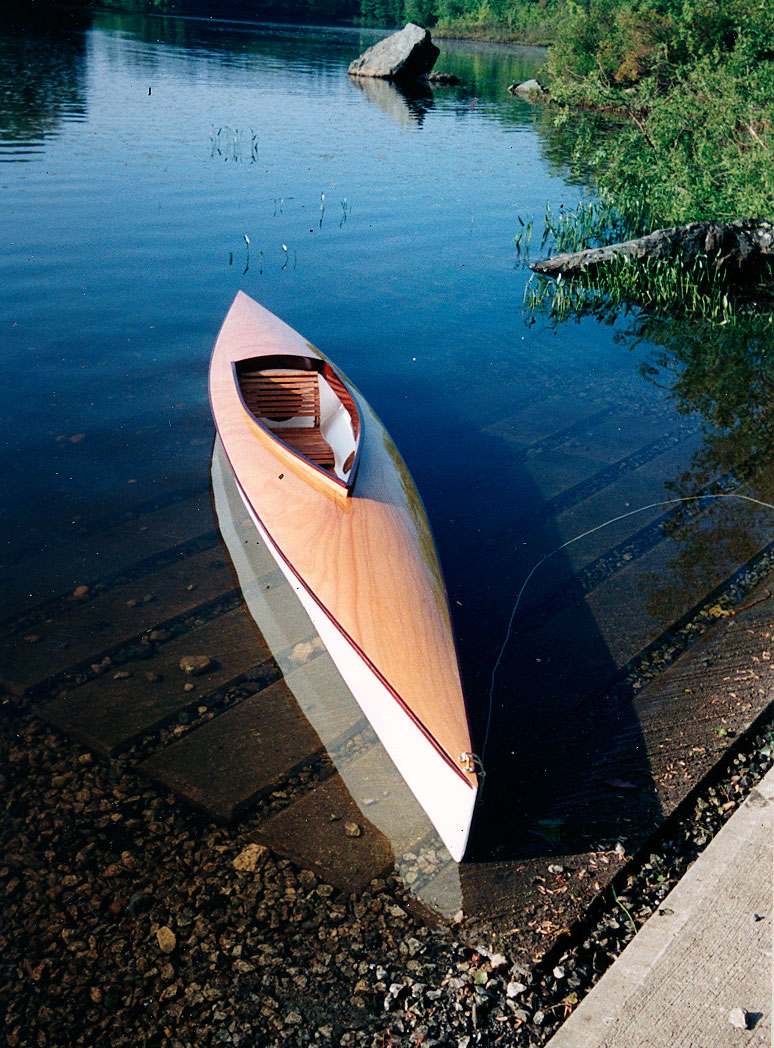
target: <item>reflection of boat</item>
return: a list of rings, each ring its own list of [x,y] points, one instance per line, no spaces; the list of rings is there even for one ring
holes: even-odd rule
[[[411,789],[432,820],[454,859],[463,858],[478,785],[444,586],[430,530],[416,488],[390,438],[364,400],[308,342],[241,292],[229,311],[215,345],[210,370],[210,394],[217,430],[250,515],[311,619],[346,682]]]

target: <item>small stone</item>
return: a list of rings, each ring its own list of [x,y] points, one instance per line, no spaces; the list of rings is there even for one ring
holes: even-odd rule
[[[523,983],[515,980],[508,983],[506,987],[506,994],[508,998],[512,999],[516,997],[527,989],[526,985]]]
[[[80,599],[86,596],[89,591],[89,587],[85,585],[79,585],[74,589],[72,596],[76,599]]]
[[[558,965],[553,970],[553,975],[556,980],[564,979],[566,973],[564,966]]]
[[[108,907],[108,914],[112,917],[117,917],[127,910],[127,906],[126,899],[119,895],[118,895],[113,898]]]
[[[728,1017],[730,1024],[736,1028],[745,1030],[749,1028],[748,1026],[749,1016],[747,1011],[740,1007],[738,1007],[731,1010]]]
[[[118,680],[130,678],[131,675],[129,671],[125,670],[118,670],[113,676],[113,680]]]
[[[351,821],[344,822],[344,829],[345,835],[352,838],[356,838],[362,835],[361,827],[355,822]]]
[[[107,866],[103,872],[103,877],[107,879],[115,878],[121,874],[121,868],[118,864],[112,863]]]
[[[153,901],[151,896],[145,892],[140,892],[131,897],[126,907],[126,913],[130,916],[136,916],[144,912],[149,909]]]
[[[559,864],[552,864],[548,866],[548,872],[555,875],[557,874],[561,874],[565,871],[563,865]]]
[[[309,661],[315,650],[312,642],[298,642],[292,650],[291,656],[294,662],[301,665]]]
[[[180,669],[189,676],[197,676],[207,672],[212,667],[212,659],[206,655],[189,655],[180,659]]]
[[[245,847],[233,861],[232,865],[236,870],[244,872],[255,872],[268,855],[268,849],[260,844],[253,842]]]
[[[195,690],[196,685],[192,682],[186,682],[183,687],[184,692],[190,692]]]
[[[165,954],[171,954],[176,947],[177,941],[175,933],[167,926],[161,926],[156,933],[156,937],[160,950]]]
[[[501,953],[491,954],[489,959],[492,970],[496,970],[506,966],[508,962],[505,956]]]

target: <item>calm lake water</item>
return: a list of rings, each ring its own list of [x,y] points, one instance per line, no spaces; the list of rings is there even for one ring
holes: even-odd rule
[[[74,546],[94,562],[103,524],[162,498],[207,488],[213,433],[205,380],[212,343],[233,296],[240,287],[313,341],[359,386],[399,446],[427,506],[448,587],[478,749],[487,735],[491,676],[521,584],[541,558],[552,555],[527,586],[495,679],[487,755],[493,795],[510,804],[515,786],[547,774],[559,724],[572,737],[588,702],[629,662],[756,553],[766,539],[749,506],[723,505],[666,532],[664,499],[692,495],[748,457],[744,446],[721,456],[713,428],[685,407],[668,366],[656,382],[643,375],[643,366],[669,352],[592,317],[560,327],[525,314],[522,301],[530,272],[514,241],[526,221],[541,229],[544,211],[573,207],[594,191],[568,169],[568,142],[542,108],[507,94],[507,84],[534,75],[545,57],[538,51],[444,42],[436,67],[459,75],[461,86],[404,94],[388,84],[352,82],[347,64],[380,36],[377,31],[97,14],[4,30],[0,45],[0,399],[4,479],[0,525],[9,615],[78,584],[71,562]],[[62,572],[25,573],[41,550],[62,551]],[[566,542],[624,514],[626,518],[555,553]]]

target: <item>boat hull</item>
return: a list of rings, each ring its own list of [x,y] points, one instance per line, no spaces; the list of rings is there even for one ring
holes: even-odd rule
[[[343,677],[404,779],[427,813],[453,857],[459,861],[464,855],[479,783],[470,760],[471,744],[446,595],[429,526],[415,487],[392,441],[366,402],[350,384],[347,388],[356,402],[362,426],[360,456],[356,482],[343,496],[280,445],[274,447],[241,402],[234,381],[234,365],[240,360],[283,352],[324,357],[289,327],[240,292],[232,306],[216,342],[210,370],[210,393],[216,426],[242,498],[255,525],[310,618]]]

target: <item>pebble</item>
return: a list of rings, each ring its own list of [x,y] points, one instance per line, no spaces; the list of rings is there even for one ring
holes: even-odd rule
[[[180,669],[186,674],[192,676],[197,676],[205,673],[212,667],[213,663],[211,657],[201,654],[183,656],[180,661]]]
[[[255,872],[270,853],[267,847],[254,842],[247,845],[233,860],[232,864],[235,870],[245,872]]]
[[[749,1016],[747,1011],[739,1006],[730,1011],[728,1016],[730,1024],[736,1028],[744,1030],[748,1029],[749,1020]]]
[[[177,945],[177,938],[172,929],[167,926],[161,926],[156,932],[156,937],[160,950],[165,954],[171,954],[175,949]]]
[[[344,821],[344,832],[347,837],[354,838],[360,837],[362,833],[361,827],[355,821]]]

